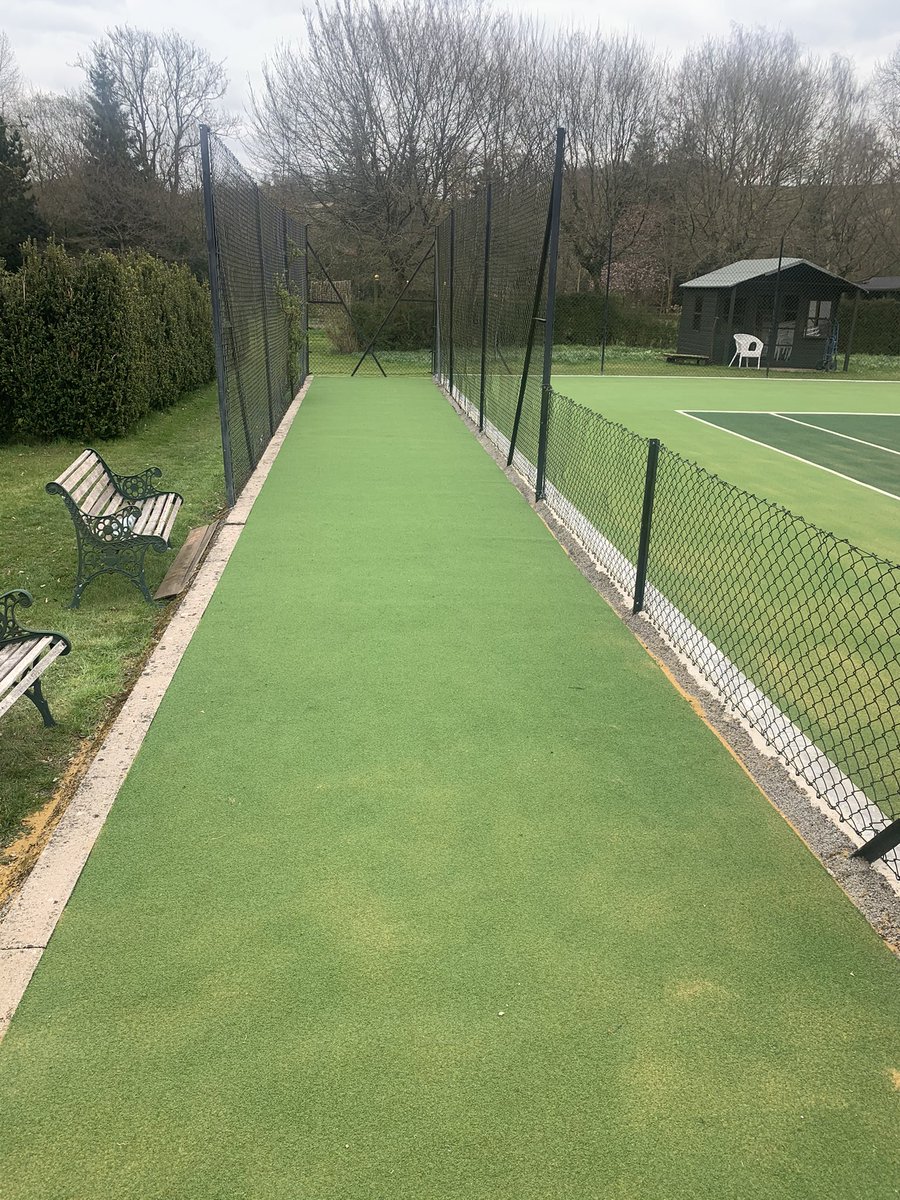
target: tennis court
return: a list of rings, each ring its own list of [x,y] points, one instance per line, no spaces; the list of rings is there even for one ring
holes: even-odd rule
[[[0,1177],[8,1200],[225,1200],[364,1200],[692,1199],[699,1194],[764,1200],[893,1195],[900,1066],[894,956],[588,583],[430,383],[417,380],[315,381],[0,1051]]]
[[[820,377],[768,380],[749,371],[730,379],[586,377],[556,376],[553,385],[558,391],[647,437],[659,437],[665,444],[736,485],[782,505],[859,546],[900,562],[900,385]]]
[[[721,412],[705,410],[687,411],[682,414],[730,432],[751,442],[773,448],[800,461],[853,481],[893,499],[900,499],[900,413],[808,412],[801,410],[787,412],[726,410]]]

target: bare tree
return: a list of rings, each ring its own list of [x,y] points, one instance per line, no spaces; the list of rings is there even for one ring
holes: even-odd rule
[[[32,176],[38,188],[42,189],[77,172],[83,159],[84,122],[85,116],[83,99],[75,92],[60,94],[37,91],[29,94],[22,100],[22,116],[24,137],[32,158]]]
[[[892,168],[896,171],[900,171],[900,44],[899,42],[892,55],[886,60],[877,64],[874,73],[873,85],[876,115],[882,134],[892,154]]]
[[[553,116],[535,100],[542,76],[546,40],[540,26],[495,13],[481,0],[401,0],[389,8],[368,0],[319,1],[306,15],[306,39],[303,48],[282,46],[263,67],[264,86],[253,98],[254,151],[277,180],[294,180],[323,217],[332,214],[355,233],[359,246],[381,247],[395,257],[398,271],[454,196],[461,197],[485,174],[507,173],[539,148],[546,152]]]
[[[201,118],[221,132],[231,128],[232,121],[220,108],[228,82],[223,63],[213,59],[206,50],[172,30],[158,34],[126,25],[109,29],[105,37],[92,45],[88,58],[80,62],[86,71],[104,54],[114,72],[119,100],[123,107],[135,157],[145,174],[153,177],[174,193],[195,183],[194,154],[197,147],[197,128]]]
[[[606,261],[609,232],[615,232],[616,254],[627,250],[637,240],[650,207],[652,181],[661,133],[661,115],[666,77],[665,64],[646,43],[630,34],[606,36],[599,29],[587,34],[573,29],[558,37],[554,50],[556,73],[561,85],[560,116],[568,131],[568,161],[570,182],[567,200],[566,228],[579,265],[597,280]]]
[[[0,114],[8,117],[12,115],[20,97],[22,86],[22,80],[9,37],[5,31],[0,30]]]
[[[687,51],[672,79],[667,172],[672,204],[684,245],[695,267],[771,251],[773,229],[785,230],[797,216],[803,201],[802,186],[816,166],[820,115],[827,92],[828,74],[819,61],[805,56],[792,34],[733,27],[729,38],[712,38]]]

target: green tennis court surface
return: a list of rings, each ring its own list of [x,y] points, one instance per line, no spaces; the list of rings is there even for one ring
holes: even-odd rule
[[[526,1200],[881,1197],[894,1195],[900,1072],[896,960],[593,590],[433,388],[423,380],[315,382],[0,1051],[0,1189],[5,1199]]]
[[[820,467],[896,499],[900,499],[900,414],[842,413],[739,411],[704,411],[685,411],[685,415],[793,456],[803,462]]]
[[[900,525],[897,495],[900,491],[900,457],[895,452],[900,422],[900,388],[896,383],[867,382],[820,377],[782,379],[747,370],[730,378],[645,378],[556,376],[553,385],[558,391],[647,437],[654,437],[733,484],[789,508],[815,524],[892,561],[900,562]],[[727,424],[733,415],[738,422],[749,416],[747,431],[739,438]],[[872,442],[871,448],[834,435],[851,433],[862,442]],[[791,428],[787,417],[816,426]]]

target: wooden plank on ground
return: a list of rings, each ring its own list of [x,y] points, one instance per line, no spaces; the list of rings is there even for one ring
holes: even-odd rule
[[[200,561],[219,525],[217,520],[208,525],[191,529],[170,568],[155,594],[154,598],[160,600],[176,596],[186,589],[199,565]]]

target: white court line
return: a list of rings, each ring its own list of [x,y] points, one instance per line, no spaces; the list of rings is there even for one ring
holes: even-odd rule
[[[781,419],[854,442],[892,454],[900,455],[900,451],[892,448],[831,429],[826,426],[820,425],[813,422],[800,420],[797,416],[790,416],[782,412],[776,412],[771,414]],[[851,414],[855,415],[875,415],[896,416],[896,414]],[[828,415],[850,415],[848,414],[824,414]]]
[[[900,500],[900,494],[893,493],[877,487],[802,457],[734,431],[726,427],[704,419],[698,416],[693,412],[685,410],[676,410],[677,414],[686,416],[717,430],[742,439],[763,448],[783,455],[792,459],[826,472],[852,483],[893,499]],[[724,412],[730,410],[707,410],[711,412],[718,411]],[[776,415],[769,413],[760,413],[757,415]]]

